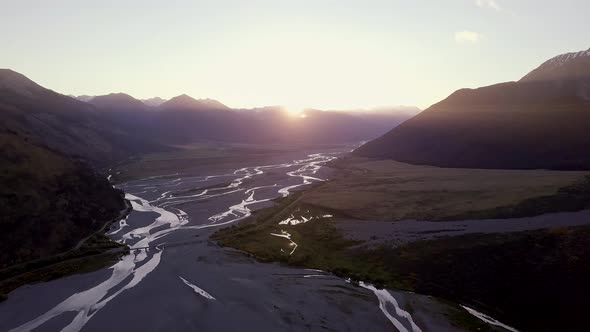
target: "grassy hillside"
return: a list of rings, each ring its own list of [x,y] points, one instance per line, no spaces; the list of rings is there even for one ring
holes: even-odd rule
[[[0,132],[0,205],[0,268],[27,261],[49,256],[72,248],[83,238],[98,230],[107,221],[116,217],[125,206],[121,192],[113,188],[107,180],[82,163],[68,158],[41,145],[33,143],[28,139],[11,132]]]

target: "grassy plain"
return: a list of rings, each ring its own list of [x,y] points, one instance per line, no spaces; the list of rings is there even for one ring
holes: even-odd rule
[[[326,211],[301,203],[304,193],[299,193],[285,198],[279,199],[274,207],[255,212],[251,218],[241,224],[220,230],[211,237],[219,244],[248,252],[262,262],[279,262],[293,266],[320,269],[344,278],[351,278],[352,282],[363,281],[371,283],[377,286],[415,291],[414,285],[415,273],[409,270],[397,271],[391,270],[390,262],[384,254],[384,248],[369,251],[353,249],[358,242],[346,239],[337,230],[332,219],[328,218],[296,225],[277,225],[280,221],[292,214],[297,215],[297,211],[308,210],[310,215],[323,216]],[[490,331],[495,330],[469,314],[463,309],[452,302],[439,299],[441,307],[451,323],[464,330]],[[293,252],[289,254],[294,248],[287,239],[270,235],[271,233],[280,234],[284,231],[288,233],[297,246]]]
[[[375,160],[353,157],[336,160],[331,166],[339,170],[334,178],[322,186],[306,195],[303,202],[336,212],[340,215],[363,220],[451,220],[518,217],[549,212],[544,209],[537,211],[522,211],[512,208],[531,199],[556,195],[561,189],[584,181],[584,176],[590,172],[533,170],[494,170],[443,168],[411,165],[390,160]],[[555,210],[579,210],[579,206],[555,206]]]
[[[394,248],[383,246],[371,249],[359,248],[356,242],[344,238],[335,227],[336,220],[328,218],[297,225],[281,225],[277,223],[298,208],[309,209],[314,215],[322,215],[325,211],[301,203],[300,197],[282,201],[275,207],[260,211],[244,223],[218,231],[213,237],[219,244],[248,252],[260,261],[284,263],[290,265],[325,270],[340,276],[369,282],[379,287],[408,290],[437,297],[446,301],[468,305],[519,329],[535,331],[553,331],[563,329],[577,332],[584,322],[585,297],[590,291],[587,281],[590,276],[590,227],[586,226],[499,234],[473,234],[411,243]],[[485,332],[488,328],[469,317],[459,306],[446,313],[458,327]],[[289,240],[269,235],[286,231],[298,246],[293,253]]]

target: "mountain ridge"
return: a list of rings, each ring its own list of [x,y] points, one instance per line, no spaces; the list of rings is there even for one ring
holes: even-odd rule
[[[21,74],[16,75],[11,71],[0,71],[0,82],[14,82],[14,77],[18,78],[17,84],[13,86],[4,84],[0,87],[0,129],[11,130],[25,137],[31,137],[51,148],[66,154],[83,158],[95,165],[104,165],[127,157],[136,153],[157,150],[157,144],[144,141],[124,130],[109,118],[105,116],[93,105],[58,93],[40,86]]]

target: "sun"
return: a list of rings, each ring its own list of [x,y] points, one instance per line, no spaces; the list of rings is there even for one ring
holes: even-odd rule
[[[305,109],[302,107],[285,107],[285,109],[289,117],[296,119],[306,118],[307,116],[307,114],[305,114]]]

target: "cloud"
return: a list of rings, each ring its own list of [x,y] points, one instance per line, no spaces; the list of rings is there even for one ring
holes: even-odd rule
[[[482,39],[482,35],[479,33],[471,31],[465,30],[463,31],[459,31],[455,32],[455,41],[458,43],[477,43]]]
[[[501,11],[503,8],[494,0],[475,0],[476,5],[481,8],[494,9],[492,10]]]

